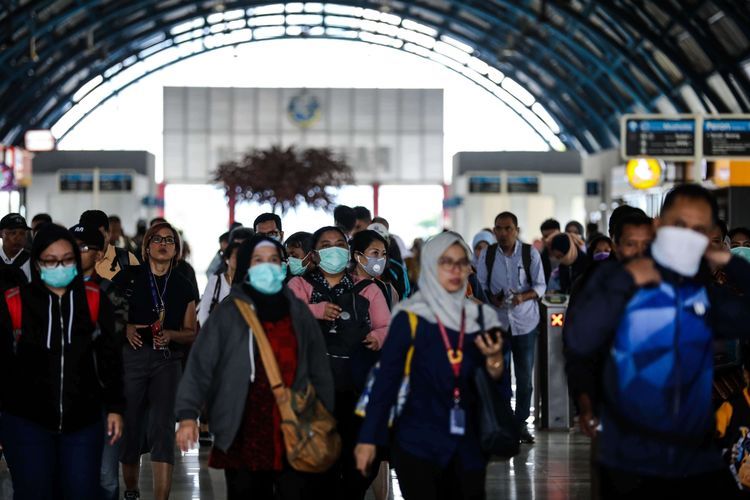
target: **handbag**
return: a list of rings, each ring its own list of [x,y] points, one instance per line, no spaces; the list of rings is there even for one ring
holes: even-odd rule
[[[481,449],[486,453],[501,458],[508,459],[518,454],[520,450],[520,430],[512,410],[509,399],[503,398],[496,381],[492,379],[483,365],[475,370],[474,380],[479,402],[479,432]],[[482,333],[484,330],[484,320],[482,308],[480,305],[478,319]]]
[[[392,427],[397,417],[401,414],[410,390],[410,375],[411,367],[414,351],[414,342],[418,321],[418,317],[414,312],[406,311],[409,319],[411,338],[411,344],[407,352],[402,380],[399,389],[396,402],[391,409],[389,415],[389,427]],[[368,405],[377,374],[381,368],[379,360],[373,367],[368,375],[365,387],[359,398],[355,408],[355,415],[365,418],[366,414],[366,409]]]
[[[341,451],[341,439],[336,430],[336,422],[317,397],[313,386],[310,382],[302,393],[284,386],[274,354],[260,322],[254,310],[248,303],[235,299],[234,301],[245,321],[253,332],[270,385],[281,416],[281,430],[286,452],[286,458],[293,469],[303,472],[319,473],[328,470],[337,460]]]

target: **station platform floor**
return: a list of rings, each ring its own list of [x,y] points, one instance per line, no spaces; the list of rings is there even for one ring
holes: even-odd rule
[[[587,500],[591,498],[590,443],[588,438],[577,432],[557,432],[537,431],[535,445],[522,445],[520,454],[508,462],[494,462],[489,465],[487,476],[487,499],[520,500]],[[174,476],[174,483],[171,498],[175,500],[217,500],[226,498],[223,471],[207,468],[209,448],[203,447],[183,456],[178,454]],[[152,500],[150,467],[147,454],[143,460],[141,483],[141,500]],[[0,461],[0,500],[9,500],[13,497],[9,474],[5,462]],[[397,483],[394,479],[393,500],[401,499]]]

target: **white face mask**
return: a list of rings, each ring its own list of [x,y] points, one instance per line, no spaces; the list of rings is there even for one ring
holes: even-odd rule
[[[698,272],[702,258],[709,243],[708,237],[690,229],[671,226],[666,226],[658,229],[651,248],[651,253],[655,261],[662,266],[686,277],[694,277]]]

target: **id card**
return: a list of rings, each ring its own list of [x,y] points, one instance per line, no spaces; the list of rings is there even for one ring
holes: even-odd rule
[[[453,435],[459,435],[461,436],[465,434],[465,413],[463,409],[455,405],[450,412],[450,433]]]

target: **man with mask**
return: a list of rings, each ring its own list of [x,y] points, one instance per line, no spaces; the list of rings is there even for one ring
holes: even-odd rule
[[[255,219],[253,226],[255,233],[268,237],[279,243],[282,243],[284,234],[282,228],[282,224],[280,216],[272,213],[263,213]]]
[[[599,377],[602,381],[601,423],[597,454],[601,484],[601,497],[606,499],[667,497],[674,498],[731,498],[735,487],[731,476],[723,469],[720,452],[713,442],[713,420],[711,399],[713,362],[711,344],[714,336],[748,335],[750,308],[745,299],[728,294],[726,290],[711,286],[708,266],[724,265],[728,275],[750,289],[750,265],[724,251],[707,250],[709,241],[707,236],[717,221],[716,201],[709,191],[698,185],[679,185],[665,197],[660,217],[655,220],[656,237],[650,248],[650,256],[623,263],[606,263],[592,277],[568,312],[566,347],[571,356],[567,362],[594,362],[601,357],[605,360]]]

